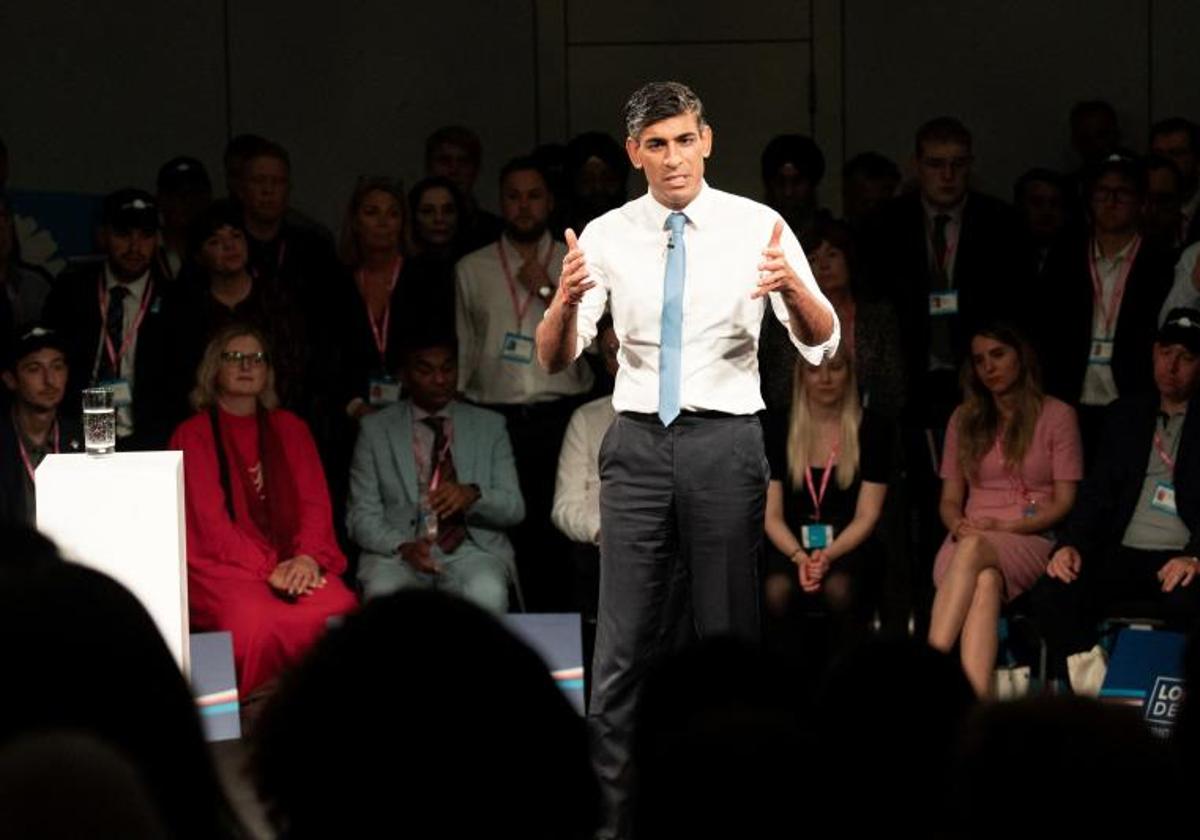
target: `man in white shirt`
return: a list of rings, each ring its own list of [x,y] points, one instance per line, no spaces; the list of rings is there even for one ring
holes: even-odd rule
[[[575,610],[569,569],[562,559],[570,547],[550,521],[558,452],[569,418],[594,381],[588,364],[580,358],[561,372],[547,373],[534,360],[534,330],[554,292],[566,247],[552,240],[546,227],[554,205],[545,175],[532,158],[516,158],[501,168],[500,203],[506,229],[499,239],[461,258],[456,268],[456,325],[461,360],[459,386],[467,399],[501,413],[506,417],[528,516],[511,532],[527,602],[536,611]]]
[[[714,140],[697,95],[678,82],[653,82],[634,92],[626,106],[627,150],[634,167],[645,171],[649,193],[593,221],[578,241],[570,229],[559,290],[537,332],[538,360],[550,371],[565,369],[591,342],[607,301],[621,349],[612,407],[619,413],[601,447],[601,590],[590,716],[597,769],[608,807],[604,836],[628,836],[629,740],[640,681],[669,628],[665,624],[669,583],[681,563],[688,577],[696,632],[702,637],[729,633],[753,639],[759,634],[757,559],[762,538],[767,469],[757,412],[763,409],[757,365],[758,336],[767,299],[801,354],[814,365],[834,352],[840,336],[836,315],[818,289],[797,238],[770,207],[708,187],[702,176]]]

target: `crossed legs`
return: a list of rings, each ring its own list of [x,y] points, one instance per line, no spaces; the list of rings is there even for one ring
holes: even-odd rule
[[[995,549],[984,536],[973,534],[959,540],[946,573],[937,589],[932,609],[928,639],[931,646],[948,653],[959,640],[963,670],[978,696],[985,697],[988,693],[998,645],[997,626],[1002,600],[1004,585]]]

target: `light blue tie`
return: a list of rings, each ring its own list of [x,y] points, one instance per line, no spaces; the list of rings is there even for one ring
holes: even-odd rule
[[[666,427],[680,414],[683,299],[686,260],[683,233],[687,217],[682,213],[674,212],[668,216],[664,227],[671,229],[667,255],[661,321],[658,416]]]

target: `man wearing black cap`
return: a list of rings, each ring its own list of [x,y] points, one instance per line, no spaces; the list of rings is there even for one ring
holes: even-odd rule
[[[159,169],[156,185],[162,225],[159,257],[163,274],[171,278],[177,277],[186,259],[189,229],[196,219],[212,202],[212,187],[207,171],[201,162],[194,158],[180,156],[167,162]]]
[[[1195,404],[1200,382],[1200,309],[1172,309],[1156,337],[1153,348],[1153,376],[1157,391],[1122,397],[1108,407],[1096,461],[1079,489],[1077,500],[1044,576],[1030,596],[1049,648],[1051,676],[1065,677],[1065,655],[1093,646],[1097,620],[1115,605],[1136,602],[1142,612],[1147,604],[1174,628],[1187,631],[1196,625],[1200,612],[1200,454],[1200,413]]]
[[[170,415],[163,407],[168,371],[168,331],[161,312],[166,280],[157,264],[158,209],[152,196],[137,189],[125,189],[109,195],[104,201],[100,240],[107,259],[100,265],[87,265],[58,279],[45,306],[44,320],[65,338],[70,369],[67,403],[73,407],[80,389],[94,384],[112,387],[116,407],[118,449],[153,449],[163,447],[170,433]]]
[[[64,398],[68,372],[65,343],[56,332],[35,326],[19,336],[6,355],[3,370],[0,374],[9,394],[10,407],[0,419],[0,524],[35,524],[34,474],[42,459],[51,452],[80,452],[84,445],[78,417],[61,417],[58,410]]]

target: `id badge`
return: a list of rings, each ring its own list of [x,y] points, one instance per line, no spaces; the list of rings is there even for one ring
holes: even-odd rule
[[[1114,342],[1111,340],[1095,339],[1090,343],[1089,364],[1098,365],[1110,365],[1112,360]]]
[[[130,406],[132,403],[132,389],[128,379],[112,379],[110,380],[104,380],[98,383],[100,387],[110,388],[113,392],[113,399],[114,407],[118,408]]]
[[[390,405],[399,401],[400,391],[400,384],[389,377],[372,377],[369,382],[369,405],[379,407]]]
[[[958,314],[958,294],[957,290],[947,290],[949,291],[934,292],[929,294],[929,315],[937,317]]]
[[[834,530],[831,524],[806,524],[802,528],[801,540],[803,548],[808,550],[827,549],[832,542],[834,537]]]
[[[522,364],[531,364],[534,358],[535,342],[533,337],[515,333],[507,332],[504,338],[501,356],[506,361]]]
[[[1172,484],[1160,481],[1156,483],[1151,500],[1151,508],[1162,513],[1173,516],[1178,516],[1175,495],[1175,490]]]

